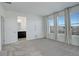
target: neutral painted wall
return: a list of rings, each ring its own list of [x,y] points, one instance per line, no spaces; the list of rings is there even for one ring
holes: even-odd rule
[[[16,42],[17,40],[17,23],[16,18],[17,20],[16,16],[17,17],[15,13],[11,12],[7,12],[6,10],[5,15],[5,44],[12,43],[12,42]]]
[[[17,20],[17,16],[26,16],[27,18],[27,28],[26,26],[27,30],[26,28],[27,34],[27,40],[35,39],[39,38],[43,38],[44,37],[43,26],[43,21],[42,17],[37,15],[31,14],[25,14],[11,11],[6,11],[5,14],[5,44],[11,43],[14,42],[15,42],[19,39],[17,39],[18,25]]]
[[[1,49],[1,18],[0,20],[0,51]]]
[[[42,17],[33,15],[29,15],[27,18],[27,31],[28,39],[30,39],[43,38],[44,37],[44,33],[43,28],[44,30],[43,24],[44,26]]]
[[[1,49],[1,45],[2,47],[1,40],[2,42],[1,35],[1,16],[4,16],[4,10],[1,4],[0,5],[0,51]]]
[[[26,23],[28,23],[26,22],[27,19],[26,19],[26,17],[20,16],[17,17],[17,22],[18,22],[18,31],[26,31],[26,26],[27,24]],[[18,20],[20,20],[18,21]],[[19,21],[20,21],[20,22]]]

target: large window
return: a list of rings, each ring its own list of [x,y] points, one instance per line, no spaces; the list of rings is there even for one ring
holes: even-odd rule
[[[65,42],[65,20],[64,11],[57,13],[57,33],[56,31],[57,35],[57,40],[61,42]]]
[[[70,20],[71,30],[70,28],[71,36],[71,44],[79,46],[79,6],[75,6],[75,7],[69,9],[70,11]]]
[[[72,35],[79,35],[79,12],[75,12],[77,13],[74,13],[70,15],[71,21],[71,29]]]
[[[54,33],[54,19],[52,18],[48,18],[48,19],[49,31],[50,33]]]
[[[58,33],[64,33],[65,31],[65,25],[64,16],[59,16],[57,19],[57,25]]]
[[[48,17],[48,26],[49,24],[48,30],[49,28],[49,33],[54,33],[52,34],[54,35],[50,34],[49,35],[50,38],[54,36],[55,39],[62,42],[66,42],[74,45],[78,45],[79,47],[79,6],[77,6],[70,8],[66,8],[66,9],[60,12],[58,12],[53,14],[54,18],[52,17]]]

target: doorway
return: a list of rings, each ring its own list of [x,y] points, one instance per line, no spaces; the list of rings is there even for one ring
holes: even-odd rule
[[[18,33],[17,31],[18,36],[18,40],[26,40],[27,35],[25,34],[27,33],[26,28],[26,17],[22,16],[18,16],[17,18],[18,28]]]

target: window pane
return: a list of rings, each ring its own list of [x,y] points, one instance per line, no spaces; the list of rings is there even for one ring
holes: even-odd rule
[[[49,26],[54,26],[53,20],[51,19],[49,19],[48,22]]]
[[[48,19],[48,21],[49,29],[50,33],[54,33],[54,20],[52,18]]]
[[[58,33],[64,33],[65,29],[65,25],[64,16],[59,16],[57,20],[57,23]]]
[[[71,21],[71,27],[72,35],[79,35],[79,12],[75,13],[70,15]]]
[[[64,16],[60,16],[59,18],[58,16],[58,25],[60,26],[64,26],[65,22],[64,21]]]

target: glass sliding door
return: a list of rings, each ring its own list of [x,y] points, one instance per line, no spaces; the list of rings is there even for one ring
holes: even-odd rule
[[[54,20],[54,18],[52,17],[48,17],[48,37],[51,39],[55,39],[55,33],[54,35],[55,31]]]
[[[72,43],[72,44],[77,45],[79,45],[79,12],[74,12],[76,13],[71,13],[70,15],[71,27],[71,33],[72,41],[71,39]]]
[[[63,15],[59,16],[57,16],[57,40],[63,42],[65,42],[65,20]]]

